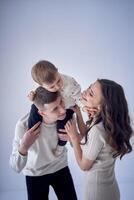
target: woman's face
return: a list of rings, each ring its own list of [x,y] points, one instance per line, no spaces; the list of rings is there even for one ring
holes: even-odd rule
[[[82,97],[81,101],[84,106],[84,110],[87,111],[91,108],[91,109],[94,108],[100,111],[101,108],[102,96],[101,86],[99,82],[97,80],[95,83],[91,84],[89,88],[82,93]]]

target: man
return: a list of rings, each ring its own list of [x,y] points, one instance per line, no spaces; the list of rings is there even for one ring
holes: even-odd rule
[[[12,153],[10,157],[10,164],[13,169],[18,172],[23,171],[23,173],[26,177],[26,181],[28,197],[28,200],[47,200],[49,192],[49,186],[52,186],[59,200],[75,200],[77,199],[72,178],[68,167],[67,158],[67,151],[65,147],[63,149],[60,155],[56,157],[54,153],[57,145],[58,139],[56,128],[56,124],[57,120],[63,120],[66,116],[66,112],[65,108],[64,103],[61,96],[59,92],[50,92],[42,87],[38,87],[35,92],[33,102],[39,110],[39,114],[43,117],[43,122],[39,122],[32,127],[31,129],[27,130],[27,127],[29,114],[19,120],[16,126],[15,135],[13,143],[13,149]]]

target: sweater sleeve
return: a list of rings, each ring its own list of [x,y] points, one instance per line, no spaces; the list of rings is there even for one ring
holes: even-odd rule
[[[27,161],[27,155],[25,156],[21,155],[18,150],[20,145],[21,139],[23,136],[23,135],[27,129],[26,124],[27,120],[27,116],[25,116],[25,117],[18,121],[15,128],[15,135],[14,137],[12,146],[13,146],[11,155],[10,156],[10,165],[12,168],[14,170],[19,173],[25,166]]]
[[[64,97],[65,103],[66,108],[71,108],[69,107],[76,105],[79,100],[81,93],[81,87],[79,83],[78,85],[78,82],[72,77],[64,75],[62,75],[62,77],[64,84],[64,88],[62,92],[62,96]]]
[[[71,77],[70,85],[70,89],[71,97],[75,100],[76,100],[80,97],[81,93],[81,87],[79,83],[78,85],[78,83],[75,79]]]
[[[84,145],[82,145],[83,154],[85,157],[86,158],[90,160],[96,160],[96,159],[98,156],[104,145],[105,141],[101,133],[102,129],[101,131],[97,126],[93,126],[95,127],[92,127],[88,134],[88,139],[86,144]]]

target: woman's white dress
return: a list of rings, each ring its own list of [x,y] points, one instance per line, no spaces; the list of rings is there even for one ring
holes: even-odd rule
[[[85,183],[84,200],[118,200],[120,199],[120,195],[118,185],[115,176],[114,168],[115,166],[115,158],[113,158],[113,154],[115,153],[111,147],[107,142],[107,135],[103,126],[102,122],[101,122],[96,125],[94,125],[88,133],[88,140],[86,144],[85,145],[81,145],[83,151],[84,157],[89,159],[90,160],[94,160],[94,163],[92,167],[89,171],[85,171]],[[85,140],[83,139],[82,143]]]

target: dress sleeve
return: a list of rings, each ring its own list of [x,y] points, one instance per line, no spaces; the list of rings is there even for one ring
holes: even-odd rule
[[[25,167],[27,160],[27,156],[24,156],[20,154],[18,150],[20,145],[21,139],[27,128],[21,120],[19,120],[16,125],[15,130],[15,135],[13,141],[13,145],[12,152],[10,156],[10,165],[12,168],[13,169],[17,172],[19,172]]]
[[[104,141],[105,142],[103,137],[101,133],[102,129],[101,131],[97,126],[93,126],[95,127],[92,127],[88,134],[88,139],[86,144],[84,145],[82,145],[83,154],[85,157],[86,158],[90,160],[96,160],[96,159],[98,156],[104,145]]]

